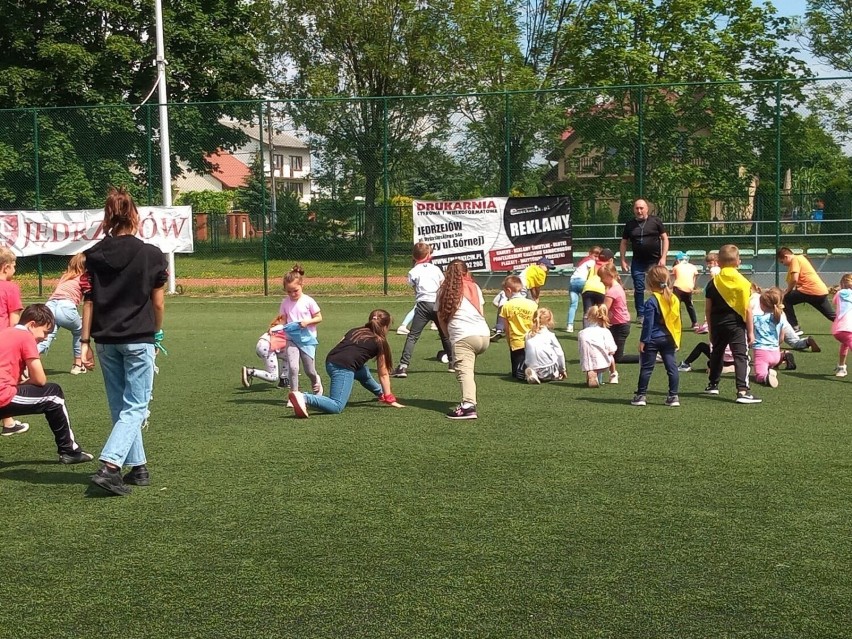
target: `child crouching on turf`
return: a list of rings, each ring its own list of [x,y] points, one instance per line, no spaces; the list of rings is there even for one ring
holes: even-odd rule
[[[391,390],[390,373],[392,366],[392,357],[387,338],[387,334],[391,321],[391,316],[387,311],[380,309],[372,310],[366,324],[349,330],[342,339],[328,354],[326,360],[326,370],[330,378],[330,387],[328,397],[317,394],[312,395],[294,391],[289,393],[289,401],[297,417],[305,418],[309,416],[308,407],[314,408],[326,413],[337,414],[341,413],[347,404],[356,380],[382,403],[399,408],[403,407],[396,400]],[[374,379],[366,365],[369,360],[376,359],[379,382]]]
[[[286,317],[279,314],[270,324],[266,332],[260,336],[256,345],[256,353],[264,362],[266,368],[260,369],[243,366],[241,372],[242,385],[247,388],[251,386],[252,379],[256,377],[271,383],[278,382],[278,387],[283,388],[290,385],[288,372],[289,368],[286,354],[287,338],[284,328]]]
[[[647,402],[647,390],[655,366],[657,354],[661,355],[668,378],[668,393],[665,405],[671,407],[680,406],[679,397],[679,376],[675,353],[680,344],[681,334],[680,300],[672,293],[668,271],[665,266],[657,265],[648,270],[646,274],[646,288],[653,293],[647,299],[644,306],[643,322],[639,345],[640,357],[640,375],[636,392],[631,402],[633,406],[645,406]]]
[[[586,373],[587,385],[592,388],[599,387],[602,383],[603,372],[610,369],[617,348],[611,332],[609,331],[608,310],[606,304],[597,304],[590,307],[585,316],[584,320],[586,327],[578,333],[578,344],[581,368]]]
[[[754,356],[755,378],[757,382],[774,388],[778,386],[777,374],[775,370],[782,361],[782,353],[780,349],[780,342],[784,323],[788,323],[783,313],[782,294],[779,288],[770,288],[760,294],[759,301],[761,312],[753,317],[754,333]]]
[[[505,320],[508,331],[508,345],[510,350],[511,374],[514,378],[522,381],[525,380],[524,368],[525,356],[525,337],[533,325],[533,316],[538,307],[537,303],[522,294],[523,285],[519,276],[511,275],[504,279],[502,289],[507,299],[500,309],[500,316]]]
[[[14,415],[44,414],[53,433],[61,464],[75,464],[91,461],[93,456],[78,446],[71,428],[64,395],[60,385],[48,382],[38,353],[37,344],[43,341],[54,327],[53,313],[43,304],[34,304],[24,309],[16,326],[0,330],[0,417],[5,418]],[[25,368],[29,375],[28,381],[22,385],[18,383]]]
[[[527,334],[525,341],[525,378],[529,384],[539,384],[544,381],[562,380],[566,378],[566,364],[564,352],[552,330],[554,323],[552,312],[548,309],[540,307],[533,316],[533,326]]]

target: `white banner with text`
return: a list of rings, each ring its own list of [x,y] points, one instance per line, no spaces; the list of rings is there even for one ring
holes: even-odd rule
[[[86,250],[104,238],[103,223],[104,209],[87,209],[83,210],[41,211],[0,211],[0,245],[7,247],[20,257],[44,254],[71,255]],[[157,246],[165,253],[193,253],[192,211],[190,206],[160,207],[143,207],[138,207],[140,225],[137,236],[145,242]]]
[[[572,264],[571,202],[568,196],[545,196],[541,197],[495,197],[470,200],[442,201],[413,200],[414,240],[429,243],[433,248],[433,262],[442,268],[455,259],[462,259],[470,270],[508,271],[523,268],[541,258],[547,258],[557,265]]]

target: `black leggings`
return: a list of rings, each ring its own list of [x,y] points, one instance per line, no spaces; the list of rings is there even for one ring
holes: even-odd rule
[[[626,355],[624,352],[624,346],[629,335],[630,331],[630,326],[628,322],[623,324],[611,325],[609,329],[612,335],[616,345],[616,351],[614,357],[615,363],[639,363],[640,359],[639,354],[634,354]]]

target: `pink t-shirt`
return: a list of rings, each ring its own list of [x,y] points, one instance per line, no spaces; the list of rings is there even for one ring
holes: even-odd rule
[[[296,301],[291,300],[289,297],[285,297],[281,302],[279,314],[287,316],[288,322],[301,322],[305,320],[309,320],[320,312],[320,308],[315,300],[306,294],[304,294]],[[309,325],[308,330],[316,335],[317,330],[315,325]]]
[[[65,300],[69,301],[78,306],[82,300],[81,276],[77,276],[65,280],[58,283],[49,299],[52,300]]]
[[[5,328],[9,326],[10,322],[10,315],[15,312],[21,311],[23,307],[20,292],[18,285],[11,281],[5,280],[0,280],[0,328]]]
[[[8,327],[0,331],[0,406],[5,406],[10,403],[17,393],[17,389],[26,361],[39,358],[37,346],[34,336],[29,331],[22,327]]]
[[[627,305],[625,292],[620,283],[614,281],[611,287],[605,292],[605,297],[612,300],[609,310],[608,318],[611,325],[625,324],[630,322],[630,314]]]

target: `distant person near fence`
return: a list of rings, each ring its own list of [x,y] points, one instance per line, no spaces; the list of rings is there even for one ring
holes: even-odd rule
[[[634,204],[634,219],[627,222],[624,227],[620,244],[621,265],[624,272],[628,271],[626,256],[627,245],[629,240],[633,254],[629,269],[634,285],[634,300],[638,321],[642,322],[644,309],[645,275],[650,268],[656,265],[665,266],[665,260],[669,247],[669,237],[662,222],[657,216],[650,216],[647,202],[642,199],[637,199]]]

